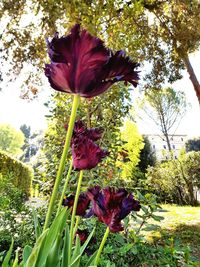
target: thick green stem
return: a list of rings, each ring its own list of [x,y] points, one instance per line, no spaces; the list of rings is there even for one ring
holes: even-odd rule
[[[60,211],[61,207],[65,194],[67,188],[71,173],[73,165],[72,161],[71,161],[69,169],[67,175],[63,189],[62,194],[60,198],[57,210],[57,214],[55,215],[58,215]]]
[[[100,246],[98,250],[97,255],[95,259],[94,266],[97,266],[100,258],[100,256],[106,241],[110,231],[109,232],[109,227],[107,227],[106,231],[102,240]]]
[[[49,205],[48,210],[47,212],[44,226],[43,231],[47,229],[49,225],[51,217],[54,207],[57,196],[58,190],[61,180],[65,165],[65,163],[71,140],[72,135],[78,107],[80,99],[80,95],[76,94],[75,93],[74,97],[71,114],[67,132],[66,139],[62,155],[59,166],[55,182]]]
[[[69,253],[69,260],[71,257],[71,252],[73,240],[74,225],[76,213],[78,201],[79,196],[81,188],[81,186],[83,175],[83,170],[81,170],[80,173],[78,181],[76,193],[73,207],[72,215],[71,220],[70,232],[70,236]]]

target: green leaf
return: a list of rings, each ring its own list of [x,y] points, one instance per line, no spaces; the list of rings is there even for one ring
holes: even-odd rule
[[[122,245],[125,244],[125,240],[121,234],[116,234],[115,236],[115,240]]]
[[[160,227],[159,225],[152,224],[148,224],[147,226],[142,229],[145,231],[155,231],[161,228]]]
[[[17,267],[18,265],[18,249],[16,252],[15,259],[13,263],[12,267]]]
[[[144,213],[148,213],[148,209],[146,207],[142,205],[141,208],[142,209]]]
[[[69,247],[69,227],[67,224],[65,230],[65,235],[63,248],[62,257],[62,263],[61,267],[64,267],[69,266],[69,257],[68,253]]]
[[[61,244],[62,236],[61,234],[58,234],[57,238],[49,252],[45,266],[48,267],[54,267],[59,266],[59,264],[61,257],[60,248]]]
[[[5,258],[2,264],[2,267],[9,267],[9,263],[11,256],[12,251],[13,249],[14,241],[13,238],[8,252],[7,253]]]
[[[96,251],[95,251],[91,257],[90,257],[85,266],[86,267],[94,267],[96,266],[91,264],[95,264],[94,263],[98,250]]]
[[[56,240],[57,236],[63,232],[66,222],[67,218],[67,214],[66,209],[63,209],[54,220],[50,228],[49,229],[48,233],[46,236],[38,253],[38,258],[36,264],[36,266],[40,266],[39,267],[44,265],[48,256],[49,252],[54,244],[54,243]]]
[[[70,267],[78,267],[80,264],[80,258],[83,253],[85,250],[93,235],[95,230],[95,227],[90,234],[87,239],[84,243],[84,244],[80,249],[79,244],[80,241],[78,236],[76,239],[76,243],[75,248],[72,259],[71,258],[71,263]]]
[[[164,219],[164,217],[163,216],[159,216],[152,214],[152,218],[157,221],[160,221]]]
[[[80,240],[79,236],[76,236],[76,241],[74,249],[73,255],[71,259],[70,267],[78,267],[80,264],[81,250],[80,251],[81,246],[80,244]]]
[[[35,229],[36,241],[38,239],[42,232],[42,229],[40,223],[39,223],[37,215],[34,209],[33,208],[33,213],[34,225]]]
[[[41,235],[36,242],[35,246],[34,246],[30,255],[27,261],[26,262],[25,267],[35,267],[36,265],[36,264],[38,257],[39,252],[41,248],[42,244],[45,239],[47,234],[48,234],[49,229],[46,229]]]
[[[81,248],[81,256],[89,243],[95,231],[95,228],[94,228],[88,237],[87,240],[86,240]]]
[[[27,261],[32,251],[32,248],[30,246],[26,245],[24,248],[23,253],[23,260],[24,266]]]

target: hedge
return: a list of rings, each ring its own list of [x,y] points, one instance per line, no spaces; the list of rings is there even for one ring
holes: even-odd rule
[[[10,175],[11,179],[11,181],[14,185],[20,189],[25,193],[27,197],[30,196],[32,182],[33,174],[33,169],[20,161],[12,157],[3,151],[0,151],[0,174],[1,172],[2,176],[7,175],[5,176]]]

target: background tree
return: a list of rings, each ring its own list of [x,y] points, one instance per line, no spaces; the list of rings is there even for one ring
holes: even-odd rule
[[[182,204],[197,205],[198,201],[196,196],[196,192],[200,189],[200,152],[191,152],[189,153],[180,155],[178,159],[170,160],[166,162],[157,163],[155,167],[148,168],[147,175],[147,184],[149,185],[149,189],[158,195],[163,202],[167,201],[174,203]]]
[[[142,137],[138,132],[136,124],[129,120],[126,120],[121,130],[121,138],[123,142],[122,146],[121,147],[121,151],[119,152],[119,156],[117,164],[120,168],[121,170],[121,175],[122,179],[127,180],[134,180],[134,174],[137,170],[137,166],[140,160],[140,153],[141,149],[143,149],[144,145]]]
[[[151,90],[146,93],[144,106],[143,107],[145,114],[153,121],[155,125],[164,136],[167,144],[168,150],[171,151],[171,145],[170,143],[169,134],[173,135],[176,129],[184,115],[186,111],[186,101],[184,92],[179,92],[169,87],[161,90]]]
[[[46,49],[44,39],[40,36],[52,36],[57,30],[62,34],[66,33],[67,28],[71,27],[75,23],[79,23],[88,29],[91,33],[103,38],[112,49],[120,49],[124,46],[131,57],[136,57],[141,62],[146,60],[151,63],[152,68],[147,76],[149,81],[146,87],[162,87],[166,81],[171,83],[182,77],[180,71],[185,67],[188,71],[196,93],[199,99],[199,83],[190,63],[189,58],[189,54],[195,51],[199,48],[200,34],[200,5],[198,0],[189,1],[185,0],[160,1],[154,0],[132,1],[123,1],[115,0],[103,2],[99,0],[95,1],[78,0],[61,2],[57,0],[52,2],[40,0],[40,1],[33,0],[29,1],[24,0],[22,1],[3,1],[1,7],[0,14],[1,20],[5,22],[1,27],[2,35],[2,58],[7,59],[13,58],[9,65],[12,70],[12,74],[18,74],[23,67],[27,64],[34,66],[27,78],[31,83],[34,78],[34,83],[39,82],[35,77],[43,67],[46,57]],[[26,17],[26,28],[23,24]]]
[[[187,140],[185,144],[186,152],[193,151],[200,151],[200,138],[193,138],[195,139],[191,139]]]
[[[21,124],[20,130],[24,133],[25,139],[24,145],[22,146],[23,152],[22,156],[19,158],[24,162],[29,162],[33,156],[35,156],[37,153],[42,144],[42,140],[43,136],[42,132],[32,133],[31,132],[31,128],[25,124],[23,124],[22,126]]]
[[[21,149],[24,143],[24,135],[21,131],[17,131],[15,128],[8,124],[1,124],[0,127],[0,149],[9,153],[16,156],[23,152],[22,151]]]
[[[4,1],[1,6],[0,14],[1,20],[5,21],[1,29],[2,31],[2,36],[3,56],[5,60],[12,58],[10,62],[10,70],[13,69],[11,77],[17,76],[24,67],[27,69],[27,64],[31,64],[32,68],[27,77],[27,83],[35,82],[34,84],[39,83],[38,76],[40,72],[39,70],[43,70],[44,63],[48,62],[44,37],[53,36],[56,31],[60,32],[61,35],[66,33],[75,23],[80,23],[82,27],[86,28],[92,33],[105,40],[111,49],[121,49],[130,46],[129,55],[134,56],[138,59],[138,43],[144,46],[144,42],[141,40],[142,36],[140,33],[140,38],[134,38],[136,35],[136,28],[132,26],[129,30],[133,37],[129,41],[128,38],[125,45],[122,35],[120,39],[115,39],[116,36],[119,36],[120,31],[119,26],[124,19],[123,17],[118,20],[119,14],[118,7],[119,9],[122,3],[113,1],[104,4],[102,1],[87,1],[83,0],[79,1],[67,1],[63,2],[57,1],[52,2],[46,1],[37,1],[33,0],[29,1],[24,0],[17,3],[14,0],[8,3]],[[23,26],[23,22],[26,17],[26,27]],[[118,24],[114,32],[112,28]],[[133,49],[137,44],[137,50]],[[137,17],[137,10],[135,13],[135,17]]]
[[[141,149],[140,154],[140,160],[138,164],[139,169],[144,173],[146,173],[147,168],[150,166],[154,166],[156,162],[156,157],[155,153],[152,148],[151,144],[147,136],[144,135],[143,137],[144,147]]]
[[[168,0],[164,1],[150,0],[142,0],[143,6],[152,16],[152,22],[149,24],[150,38],[152,38],[152,44],[148,42],[149,48],[149,60],[153,65],[152,73],[148,76],[152,84],[162,86],[161,82],[165,82],[165,76],[170,83],[180,77],[180,71],[182,68],[186,68],[198,99],[200,103],[200,85],[189,59],[189,54],[197,50],[200,44],[200,4],[198,0],[189,1],[187,0]]]

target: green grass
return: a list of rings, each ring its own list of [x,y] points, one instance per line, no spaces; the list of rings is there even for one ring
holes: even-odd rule
[[[156,214],[165,217],[161,222],[150,222],[161,226],[161,231],[152,232],[147,235],[147,238],[152,240],[155,242],[161,242],[167,238],[171,238],[175,240],[179,240],[180,243],[184,245],[189,245],[191,249],[191,254],[200,260],[200,207],[181,206],[171,205],[162,205],[162,210]]]

